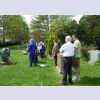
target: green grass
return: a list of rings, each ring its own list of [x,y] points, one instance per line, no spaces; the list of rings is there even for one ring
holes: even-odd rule
[[[61,75],[59,75],[54,66],[54,61],[49,57],[45,59],[41,60],[39,57],[39,62],[36,66],[32,65],[34,66],[30,68],[29,65],[28,55],[23,55],[23,53],[22,52],[18,52],[12,51],[11,54],[12,60],[16,62],[14,65],[2,66],[0,66],[0,86],[42,86],[40,85],[45,86],[53,86],[51,85],[55,86],[59,85],[59,83],[61,79]],[[43,68],[41,66],[40,68],[40,64],[44,64],[47,66]]]
[[[11,51],[11,56],[13,61],[17,63],[10,65],[0,65],[0,86],[42,86],[63,86],[60,83],[62,79],[62,75],[60,75],[54,66],[54,62],[52,58],[50,56],[46,57],[48,58],[42,59],[39,58],[39,62],[36,67],[33,65],[30,69],[29,64],[28,55],[23,55],[23,53],[21,52],[15,51]],[[99,86],[100,84],[100,69],[99,67],[95,67],[86,62],[85,62],[81,60],[81,72],[80,76],[81,80],[79,81],[74,83],[73,86]],[[47,67],[43,67],[45,68],[40,67],[40,64],[45,64],[46,66]],[[75,70],[73,70],[73,76],[75,76]],[[1,61],[1,56],[0,58],[0,63]],[[70,84],[67,85],[70,86]]]
[[[100,67],[95,67],[87,62],[81,61],[81,75],[80,73],[81,80],[78,82],[74,83],[74,85],[79,86],[100,86]],[[73,74],[74,74],[74,73],[73,72]]]

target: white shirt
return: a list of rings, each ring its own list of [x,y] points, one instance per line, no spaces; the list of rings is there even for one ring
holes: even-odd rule
[[[58,51],[63,52],[63,57],[73,56],[74,54],[74,45],[70,42],[66,42],[68,43],[63,44],[60,49],[60,50]]]
[[[42,49],[42,45],[40,45],[39,48]]]

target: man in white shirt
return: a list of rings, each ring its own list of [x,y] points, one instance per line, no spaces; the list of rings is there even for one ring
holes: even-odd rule
[[[67,83],[67,73],[69,76],[68,82],[71,84],[72,84],[72,58],[74,54],[74,47],[72,43],[71,44],[71,40],[72,40],[70,36],[66,36],[65,41],[66,43],[62,45],[59,51],[63,53],[63,65],[62,70],[63,72],[62,85],[66,85]]]

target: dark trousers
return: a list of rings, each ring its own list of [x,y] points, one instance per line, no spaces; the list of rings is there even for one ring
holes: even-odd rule
[[[68,80],[71,84],[72,80],[72,57],[63,57],[63,68],[62,66],[63,76],[62,82],[63,84],[67,83],[67,75],[69,75],[69,79]]]
[[[29,55],[30,65],[31,67],[32,65],[33,62],[36,67],[36,55]]]
[[[57,56],[54,56],[55,66],[57,66]]]
[[[36,52],[36,63],[38,63],[38,54]]]
[[[41,58],[44,58],[44,53],[40,48],[40,54]]]

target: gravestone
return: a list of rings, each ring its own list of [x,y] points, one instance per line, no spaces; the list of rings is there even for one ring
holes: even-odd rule
[[[10,53],[10,49],[8,48],[3,48],[0,52],[1,57],[3,62],[0,63],[2,64],[8,64],[9,63]]]
[[[99,59],[100,59],[100,52],[97,50],[91,50],[87,51],[89,52],[89,62],[92,63]]]
[[[59,73],[61,74],[62,72],[63,61],[63,57],[61,53],[58,53],[57,56],[57,66],[56,67]]]

